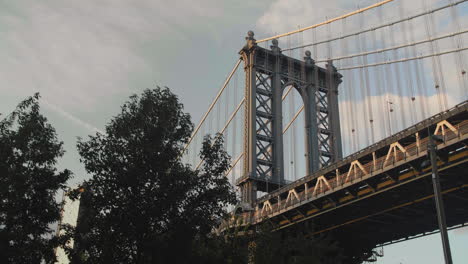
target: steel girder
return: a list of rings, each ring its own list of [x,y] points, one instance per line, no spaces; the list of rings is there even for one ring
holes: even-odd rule
[[[337,94],[337,88],[341,80],[341,74],[337,73],[336,68],[329,62],[326,69],[316,66],[314,62],[310,57],[310,52],[306,52],[305,62],[283,55],[275,39],[270,50],[257,46],[252,32],[248,32],[247,43],[239,53],[243,59],[246,79],[245,91],[246,101],[245,105],[243,175],[237,182],[241,189],[242,202],[251,205],[256,199],[256,191],[270,192],[285,184],[284,175],[282,105],[282,95],[285,88],[292,86],[299,92],[304,103],[305,117],[307,169],[307,175],[324,167],[341,158],[341,146]]]

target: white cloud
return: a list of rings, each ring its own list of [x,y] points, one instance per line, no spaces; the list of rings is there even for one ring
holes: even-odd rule
[[[344,154],[348,155],[357,151],[390,135],[400,131],[439,112],[438,94],[433,94],[428,96],[420,95],[415,96],[415,100],[411,101],[411,97],[385,93],[387,94],[376,96],[372,96],[365,100],[341,100],[339,104],[340,112],[340,120],[342,141],[344,149]],[[460,101],[457,95],[446,95],[449,107],[452,107]],[[369,120],[365,118],[370,118],[367,105],[367,103],[371,103],[374,132],[372,134]],[[422,101],[425,105],[425,112],[422,111]],[[404,103],[405,113],[402,106]],[[389,100],[393,104],[388,104]],[[371,140],[373,134],[374,141]]]
[[[194,1],[182,0],[148,0],[130,1],[126,0],[64,1],[57,0],[31,1],[13,1],[0,1],[0,113],[10,112],[16,103],[35,92],[41,92],[41,103],[49,119],[65,143],[66,154],[59,164],[77,173],[74,183],[87,177],[75,147],[76,136],[84,137],[95,131],[101,132],[105,122],[118,111],[119,105],[133,93],[139,93],[141,89],[154,87],[156,81],[163,81],[162,85],[173,87],[173,91],[181,95],[181,101],[186,103],[186,108],[195,116],[207,109],[200,109],[209,99],[204,96],[217,88],[205,84],[223,78],[211,72],[219,69],[230,70],[218,66],[221,53],[225,58],[226,51],[215,45],[200,48],[195,45],[204,41],[212,43],[215,35],[219,36],[228,16],[231,27],[239,25],[233,21],[242,20],[240,11],[232,15],[226,6],[232,5],[213,0]],[[194,89],[187,89],[190,84]]]
[[[59,114],[63,117],[70,121],[71,121],[76,124],[87,129],[92,132],[98,132],[102,134],[105,134],[105,132],[86,122],[80,119],[66,111],[55,105],[43,99],[41,101],[44,106],[49,109]]]
[[[63,2],[54,1],[17,2],[8,9],[0,10],[0,21],[2,25],[0,51],[2,62],[0,66],[0,92],[15,93],[23,97],[39,90],[43,97],[56,105],[71,111],[78,109],[89,112],[105,98],[120,93],[130,94],[128,90],[135,75],[142,74],[156,78],[160,67],[164,67],[164,63],[154,61],[146,56],[151,54],[151,49],[158,50],[166,48],[162,42],[161,46],[147,47],[147,43],[153,43],[159,39],[168,38],[183,41],[187,39],[185,30],[195,25],[194,20],[198,18],[208,19],[223,15],[211,1],[195,4],[186,0],[169,2],[163,1],[130,1],[116,0]]]
[[[305,26],[312,25],[319,22],[324,21],[326,16],[330,18],[349,11],[353,8],[351,6],[347,5],[345,0],[334,0],[326,1],[314,0],[310,1],[300,0],[276,0],[257,21],[257,26],[262,32],[270,35],[283,33],[291,31],[295,29],[299,26]]]
[[[15,88],[14,92],[24,95],[38,90],[47,98],[53,102],[75,108],[82,107],[86,109],[98,102],[101,97],[124,88],[121,83],[126,81],[126,76],[131,67],[142,67],[144,62],[132,53],[129,46],[117,35],[111,35],[101,32],[105,26],[97,21],[82,15],[76,9],[62,10],[46,6],[42,3],[35,2],[29,5],[24,15],[29,17],[27,21],[16,17],[10,17],[7,31],[2,38],[6,46],[6,62],[0,65],[1,82],[0,87],[5,88],[13,84]]]

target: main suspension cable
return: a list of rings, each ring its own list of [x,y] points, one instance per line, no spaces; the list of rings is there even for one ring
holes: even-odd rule
[[[386,61],[383,62],[364,65],[360,65],[356,66],[346,67],[338,69],[339,70],[351,70],[361,68],[369,67],[373,67],[381,65],[387,65],[391,64],[404,62],[413,60],[417,60],[421,59],[434,57],[461,51],[467,50],[468,48],[468,47],[464,47],[464,48],[449,50],[442,52],[432,54],[416,56],[416,57],[405,58],[396,60]]]
[[[319,45],[319,44],[323,44],[328,42],[350,37],[356,35],[368,32],[382,28],[394,25],[400,23],[404,21],[410,20],[436,12],[440,11],[445,9],[465,2],[468,1],[468,0],[462,0],[452,3],[433,9],[414,15],[410,16],[406,18],[394,21],[374,27],[356,32],[341,36],[316,42],[314,41],[311,43],[291,48],[290,49],[296,49]],[[287,51],[289,49],[284,49],[283,51]]]
[[[381,2],[380,2],[364,8],[351,12],[341,16],[331,19],[325,21],[311,26],[306,27],[296,30],[282,34],[270,37],[260,40],[257,41],[257,43],[261,43],[262,42],[287,36],[301,32],[312,29],[343,19],[363,12],[383,5],[391,2],[395,0],[386,0]]]
[[[378,53],[399,49],[412,46],[414,47],[417,45],[443,39],[452,37],[463,34],[468,33],[468,29],[466,30],[460,31],[442,35],[438,37],[426,39],[419,41],[412,42],[405,44],[390,47],[381,49],[376,49],[371,51],[359,53],[351,54],[349,55],[332,58],[330,59],[333,60],[333,61],[352,58],[354,57],[365,56]],[[325,62],[329,60],[324,58],[325,59],[320,59],[316,60],[316,63]]]

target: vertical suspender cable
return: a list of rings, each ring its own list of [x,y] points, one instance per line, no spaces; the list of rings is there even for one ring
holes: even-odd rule
[[[199,139],[198,134],[196,137],[195,135],[195,139],[193,143],[193,144],[190,149],[191,153],[191,164],[192,166],[196,166],[197,161],[196,163],[197,151],[196,151],[198,144],[199,146]]]
[[[305,67],[305,62],[303,57],[300,57],[305,55],[304,48],[301,48],[300,50],[300,54],[299,58],[301,62],[301,79],[305,81],[306,85],[310,80],[307,80],[306,72]],[[304,148],[304,153],[301,153],[301,156],[305,158],[302,160],[301,164],[305,164],[307,161],[307,159],[305,150]],[[300,34],[300,42],[302,46],[304,43],[304,35],[302,31]],[[307,135],[307,132],[305,132],[307,130],[304,130],[304,140]],[[302,98],[303,104],[305,104],[308,102],[304,102],[304,98],[303,100]],[[305,114],[304,117],[306,116]]]
[[[234,67],[231,72],[226,79],[222,87],[218,92],[216,96],[210,105],[207,111],[203,116],[201,120],[194,130],[189,140],[184,147],[184,148],[181,153],[182,155],[189,146],[194,137],[198,132],[203,124],[204,124],[206,119],[212,110],[217,101],[224,91],[231,78],[237,70],[241,62],[240,58],[236,63]]]
[[[415,119],[416,109],[414,101],[415,101],[415,97],[412,78],[410,65],[412,62],[410,61],[408,62],[403,62],[405,68],[403,74],[406,78],[407,82],[407,86],[408,86],[410,91],[409,106],[409,114],[411,119],[410,124],[411,125],[415,124]],[[406,25],[407,21],[403,21],[401,24],[401,35],[403,35],[403,41],[405,45],[408,44],[407,32]],[[399,2],[399,11],[400,19],[404,19],[404,13],[403,6],[402,2]],[[409,51],[408,47],[404,47],[406,48],[403,48],[405,57],[408,58],[409,56],[408,50]],[[403,93],[404,98],[408,97]],[[407,114],[406,110],[403,114]]]
[[[328,51],[328,59],[331,59],[332,57],[332,41],[328,41],[327,43]],[[327,39],[331,39],[331,23],[330,23],[328,24],[327,25]],[[328,18],[325,19],[328,20]]]
[[[237,135],[242,133],[237,133],[237,116],[236,116],[233,121],[232,138],[233,152],[232,150],[233,156],[234,157],[238,157],[237,148]],[[234,84],[234,102],[233,106],[238,100],[238,73],[236,73],[233,80]],[[234,168],[232,169],[231,180],[232,184],[235,185],[236,175],[237,170]]]
[[[370,89],[371,81],[370,83],[369,71],[368,67],[364,67],[365,82],[366,94],[366,100],[368,111],[369,122],[371,131],[371,135],[370,140],[371,144],[375,142],[374,118],[373,111],[373,98]],[[361,35],[361,36],[363,51],[367,51],[366,38],[364,38],[364,34]],[[366,54],[363,58],[364,65],[368,65],[368,58]],[[361,17],[361,24],[363,28],[364,26],[364,15],[362,12]]]
[[[429,111],[427,105],[429,102],[428,103],[428,98],[430,98],[430,95],[426,92],[428,92],[428,89],[425,87],[429,87],[427,83],[427,78],[425,78],[426,74],[424,73],[426,72],[424,67],[421,62],[421,60],[415,60],[415,61],[417,64],[418,69],[417,74],[421,73],[422,76],[421,81],[422,88],[421,89],[421,93],[424,98],[420,101],[422,101],[422,106],[424,110],[422,119],[424,119],[428,117],[429,115]],[[422,54],[420,52],[418,55],[422,56]]]
[[[299,177],[298,174],[298,166],[303,163],[299,164],[298,157],[298,143],[297,145],[298,139],[298,130],[299,126],[297,122],[293,131],[294,140],[293,145],[294,143],[294,158],[295,164],[294,162],[295,179]],[[297,38],[296,42],[301,44],[301,38],[302,32],[301,34],[297,34]],[[297,58],[300,62],[300,66],[302,65],[302,61],[301,54],[297,54]],[[301,67],[299,67],[298,72],[298,77],[301,78]],[[294,110],[296,113],[296,108],[295,104],[296,102],[294,100]],[[298,83],[298,87],[300,87],[301,83]],[[297,53],[301,51],[297,50]],[[304,105],[300,103],[299,103],[299,105]],[[299,175],[302,176],[304,175]]]
[[[225,125],[228,119],[228,112],[229,102],[230,96],[229,96],[231,85],[229,82],[227,90],[224,95],[223,98],[224,100],[220,102],[221,114],[221,119],[220,126],[217,132],[222,134],[222,135],[224,139],[224,147],[225,151],[228,151],[228,147],[229,141],[228,136],[229,130],[229,126],[223,129],[224,123]]]
[[[213,119],[212,115],[208,115],[207,117],[208,121],[208,125],[207,134],[210,134],[213,130],[213,122],[212,118]]]
[[[350,129],[351,133],[351,142],[352,147],[350,153],[356,152],[358,150],[358,146],[356,128],[357,128],[356,119],[354,108],[355,106],[354,102],[355,100],[353,87],[355,86],[354,79],[354,72],[355,71],[352,70],[348,71],[348,80],[349,85],[348,86],[349,96],[346,98],[348,102],[347,101],[348,109],[348,116],[350,117],[351,123]],[[349,51],[347,41],[345,41],[346,54]],[[344,27],[346,28],[347,26],[346,19],[344,19]],[[355,59],[351,58],[351,62]]]
[[[349,77],[348,79],[345,75],[343,86],[341,90],[342,90],[342,97],[344,101],[346,109],[341,115],[341,120],[343,120],[346,122],[346,126],[345,135],[348,135],[349,131],[351,131],[352,126],[351,119],[349,115],[350,111],[350,103],[348,92],[348,90],[350,86]],[[341,44],[342,53],[344,54],[348,54],[348,49],[347,38],[343,38]],[[352,145],[352,136],[351,138],[348,136],[344,136],[346,137],[342,137],[346,142],[348,153],[351,153]],[[343,35],[346,31],[346,19],[342,19],[342,33]],[[348,61],[348,59],[344,59],[343,64]],[[350,74],[348,70],[347,75]]]
[[[223,94],[220,101],[218,101],[216,108],[217,108],[216,115],[216,127],[214,131],[213,130],[213,134],[217,133],[221,128],[221,110],[222,112],[221,106],[221,102],[224,100],[222,100],[225,96],[225,94]]]
[[[444,92],[445,88],[445,83],[442,75],[440,75],[441,71],[440,66],[440,60],[439,56],[432,56],[432,66],[435,83],[435,87],[437,95],[439,106],[439,111],[442,112],[446,108],[443,97],[442,93]],[[432,33],[434,24],[432,17],[432,13],[425,16],[425,20],[426,32],[428,39],[432,39]],[[430,41],[431,54],[439,53],[439,49],[438,46],[437,41]],[[427,4],[427,0],[424,1],[425,12],[429,11],[429,8]]]
[[[368,132],[367,125],[366,125],[368,120],[370,120],[369,116],[369,109],[365,107],[368,106],[368,100],[370,100],[369,96],[367,93],[367,84],[365,81],[364,73],[364,69],[359,67],[358,71],[359,77],[359,84],[358,84],[360,96],[364,103],[360,105],[363,105],[362,110],[364,114],[363,129],[365,141],[364,142],[365,146],[366,146],[370,145]],[[361,42],[362,35],[359,34],[355,36],[357,51],[358,53],[362,53],[362,49]],[[363,56],[360,56],[356,58],[360,61],[359,64],[364,65]],[[359,25],[361,29],[363,26],[362,16],[359,16]]]
[[[386,100],[385,102],[386,90],[385,88],[386,84],[384,77],[382,73],[382,66],[377,66],[375,70],[376,74],[375,78],[374,78],[377,91],[377,96],[379,99],[379,104],[382,108],[381,115],[379,115],[379,109],[377,113],[380,125],[380,128],[382,135],[381,137],[387,137],[386,120],[385,108]],[[377,48],[377,41],[376,32],[375,29],[372,33],[372,47],[375,51]],[[375,55],[376,61],[383,61],[383,57],[381,52]]]
[[[350,70],[349,73],[349,77],[350,83],[349,90],[350,94],[349,97],[349,101],[350,111],[349,111],[351,118],[352,122],[352,126],[351,133],[353,141],[353,151],[351,152],[355,152],[358,150],[359,144],[356,129],[357,129],[356,118],[355,113],[356,113],[355,109],[355,105],[354,101],[356,101],[356,99],[354,95],[354,91],[353,87],[355,86],[354,77],[354,70]]]
[[[315,28],[314,27],[312,36],[313,38],[313,43],[317,42],[317,35],[316,33],[317,29]],[[318,45],[314,45],[313,48],[313,53],[314,59],[317,59],[317,54],[318,56],[317,51]]]
[[[297,124],[296,122],[293,126],[291,133],[292,135],[292,146],[293,162],[294,160],[293,166],[293,170],[294,180],[296,180],[298,176],[297,165],[298,167],[297,154]],[[296,111],[295,102],[295,93],[293,93],[291,97],[292,97],[292,105],[293,113],[297,112]],[[300,35],[296,34],[296,43],[300,42],[299,41]],[[295,74],[296,69],[294,66],[293,70],[293,74]],[[294,59],[294,51],[292,51],[292,56]],[[300,77],[300,68],[298,73],[299,79]],[[300,28],[300,26],[297,27]],[[300,85],[300,83],[297,84]]]
[[[397,128],[400,129],[407,128],[408,124],[406,117],[407,112],[403,98],[404,98],[404,94],[402,90],[402,80],[400,74],[401,74],[400,67],[399,63],[395,63],[393,64],[394,68],[394,72],[396,81],[395,89],[396,87],[396,95],[398,98],[398,109],[399,115],[401,122],[401,126]],[[389,28],[390,32],[390,44],[391,46],[395,46],[395,41],[394,26],[390,26]],[[393,59],[396,60],[400,58],[399,53],[397,49],[393,49]]]
[[[296,170],[296,145],[295,128],[295,124],[293,124],[289,133],[290,137],[290,145],[291,145],[290,149],[291,167],[291,171],[292,179],[296,180],[297,179]],[[293,93],[293,94],[289,96],[289,120],[292,120],[294,116],[295,112],[295,93]]]
[[[454,54],[458,69],[457,75],[460,87],[462,89],[465,91],[465,100],[468,99],[467,75],[466,73],[464,55],[464,51],[460,51],[455,53]],[[453,4],[453,0],[448,0],[451,5],[450,9],[452,21],[455,27],[456,32],[460,32],[461,30],[459,18],[458,13],[456,8]],[[454,48],[460,48],[464,47],[463,37],[459,35],[452,37],[454,44]]]
[[[426,99],[423,92],[425,85],[422,81],[426,81],[425,80],[425,76],[423,73],[423,80],[421,80],[421,78],[420,74],[421,74],[419,65],[420,61],[421,60],[414,60],[413,62],[415,75],[416,77],[416,94],[419,96],[416,96],[420,105],[419,109],[420,109],[421,116],[420,120],[426,118]],[[413,20],[409,20],[408,23],[409,26],[410,40],[411,43],[414,43],[415,40],[414,35]],[[413,57],[417,57],[416,45],[412,45],[412,55]]]
[[[302,56],[301,61],[301,76],[304,81],[305,79],[305,83],[311,82],[309,81],[311,80],[307,80],[305,65],[305,61],[304,58],[305,54],[305,50],[306,49],[302,48],[300,50],[300,56]],[[303,153],[300,155],[304,158],[302,159],[303,163],[301,164],[306,164],[307,162],[306,150],[307,146],[306,147],[304,143],[305,148],[303,149]],[[304,34],[305,33],[301,32],[301,40],[302,46],[304,43]],[[307,135],[307,134],[306,130],[304,130],[304,142]],[[303,100],[302,98],[303,104],[308,103]],[[304,119],[305,117],[307,115],[304,115]]]
[[[289,153],[289,160],[290,162],[288,170],[290,179],[293,179],[295,175],[294,176],[294,171],[293,167],[294,167],[293,146],[293,136],[292,129],[289,133],[289,149],[288,147]],[[293,115],[294,115],[294,109],[292,109],[293,99],[294,95],[294,91],[289,97],[288,99],[289,103],[288,102],[289,107],[288,112],[289,120],[291,120]],[[291,60],[292,52],[293,51],[288,51],[288,76],[292,76],[293,74],[293,61]],[[287,48],[291,48],[291,36],[287,36]]]
[[[393,83],[391,73],[391,69],[390,65],[386,64],[384,68],[383,75],[385,79],[383,82],[385,84],[383,85],[385,92],[386,96],[385,96],[384,113],[386,114],[388,123],[388,135],[392,135],[392,120],[391,116],[393,111],[393,102],[390,91],[392,90],[392,85]],[[385,28],[381,28],[381,36],[382,48],[386,48],[386,35]],[[378,15],[380,19],[381,24],[383,24],[383,14],[382,9],[380,6],[378,9]],[[383,54],[383,60],[389,60],[388,55],[388,51]]]

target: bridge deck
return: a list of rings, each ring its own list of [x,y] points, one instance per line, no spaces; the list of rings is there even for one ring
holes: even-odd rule
[[[384,234],[380,234],[378,239],[371,239],[373,244],[386,243],[409,236],[431,231],[437,228],[434,205],[432,201],[432,187],[430,179],[430,168],[421,168],[421,164],[427,157],[428,130],[443,135],[444,143],[438,145],[441,160],[439,164],[447,210],[448,222],[450,226],[464,224],[468,219],[468,208],[464,209],[468,200],[468,177],[467,172],[468,150],[466,146],[468,139],[468,103],[464,102],[456,107],[425,120],[393,136],[379,142],[332,165],[281,188],[257,200],[257,205],[254,211],[244,213],[229,225],[255,225],[267,219],[281,229],[312,219],[318,233],[326,232],[339,229],[341,234],[355,235],[363,230],[376,234],[385,225]],[[394,229],[382,223],[399,223]],[[426,220],[417,220],[422,217]]]

